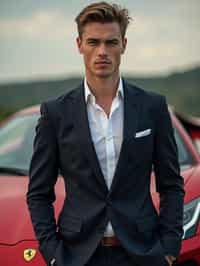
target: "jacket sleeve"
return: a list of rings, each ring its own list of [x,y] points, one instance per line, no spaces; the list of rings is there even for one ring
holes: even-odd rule
[[[180,174],[180,168],[178,160],[178,153],[177,146],[175,141],[174,132],[172,124],[166,102],[165,98],[161,96],[160,109],[158,115],[157,125],[156,126],[154,154],[154,168],[156,180],[156,188],[160,195],[160,202],[159,225],[160,239],[166,255],[178,256],[181,248],[181,243],[183,232],[183,215],[184,193],[185,195],[183,178]]]
[[[27,194],[27,202],[31,217],[32,222],[36,236],[36,237],[39,242],[39,248],[47,264],[49,265],[50,261],[55,253],[56,247],[58,246],[58,242],[56,230],[56,223],[54,213],[53,203],[55,199],[54,187],[57,180],[58,174],[58,151],[57,142],[55,134],[55,128],[54,128],[47,109],[47,105],[43,102],[40,109],[41,115],[38,121],[36,128],[36,135],[34,141],[33,149],[33,153],[30,165],[29,172],[30,179]]]

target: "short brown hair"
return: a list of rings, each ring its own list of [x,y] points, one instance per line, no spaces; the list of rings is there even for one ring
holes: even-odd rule
[[[89,5],[83,9],[75,19],[77,25],[79,37],[81,37],[83,32],[83,29],[86,24],[90,22],[97,22],[104,23],[115,22],[119,23],[120,28],[122,37],[123,39],[125,36],[126,30],[129,23],[130,23],[131,17],[129,17],[129,13],[127,9],[120,6],[116,4],[110,4],[106,2],[97,2],[99,3],[94,3]]]

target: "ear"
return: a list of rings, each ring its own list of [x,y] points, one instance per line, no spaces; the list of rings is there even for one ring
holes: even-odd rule
[[[123,38],[122,41],[122,49],[121,53],[122,55],[125,51],[127,44],[127,38]]]
[[[80,37],[77,37],[76,39],[77,47],[79,51],[80,54],[82,54],[82,41]]]

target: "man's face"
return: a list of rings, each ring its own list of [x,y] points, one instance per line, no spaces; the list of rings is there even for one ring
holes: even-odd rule
[[[123,54],[125,50],[126,44],[126,38],[122,39],[120,28],[118,23],[114,22],[109,23],[105,23],[91,22],[92,23],[87,23],[84,27],[83,31],[82,36],[77,38],[77,45],[80,53],[83,54],[86,71],[86,74],[98,77],[105,78],[113,76],[119,73],[119,67],[121,59],[121,54]]]

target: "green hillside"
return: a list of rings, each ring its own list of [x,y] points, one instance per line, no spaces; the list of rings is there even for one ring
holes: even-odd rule
[[[200,116],[200,66],[181,73],[173,73],[167,76],[143,77],[125,76],[130,82],[139,86],[147,90],[158,92],[166,96],[169,104],[173,105],[177,110],[197,116]],[[45,81],[23,82],[5,84],[0,84],[0,119],[6,116],[12,112],[28,106],[40,103],[45,100],[59,95],[72,89],[80,83],[82,77],[73,77],[75,78],[63,79],[64,80]]]

